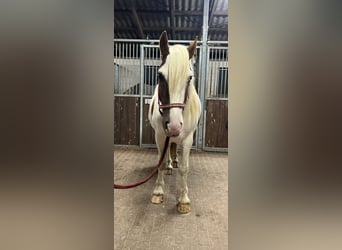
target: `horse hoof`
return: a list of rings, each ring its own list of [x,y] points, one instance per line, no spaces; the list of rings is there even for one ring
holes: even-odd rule
[[[177,209],[179,213],[184,214],[186,214],[190,212],[191,208],[190,203],[178,203],[177,205]]]
[[[170,169],[166,169],[165,174],[168,175],[172,175],[172,168],[168,168]]]
[[[152,203],[155,204],[159,204],[163,202],[164,195],[162,194],[153,194],[151,200]]]

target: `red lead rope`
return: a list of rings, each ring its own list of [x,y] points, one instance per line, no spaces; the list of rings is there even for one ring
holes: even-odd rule
[[[166,138],[162,154],[159,161],[157,165],[153,170],[151,174],[147,177],[139,182],[133,183],[134,184],[122,185],[114,184],[113,188],[116,189],[127,189],[135,187],[145,183],[151,179],[156,173],[162,163],[163,160],[165,156],[166,151],[168,147],[169,139],[171,138],[167,137]]]

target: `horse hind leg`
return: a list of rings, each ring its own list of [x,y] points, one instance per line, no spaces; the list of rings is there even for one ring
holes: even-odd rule
[[[174,168],[178,168],[178,164],[177,149],[177,144],[175,143],[171,143],[170,148],[170,152],[172,164],[173,169]]]
[[[172,175],[172,171],[173,167],[172,160],[171,147],[173,143],[170,144],[168,148],[166,158],[167,156],[167,160],[165,170],[166,168],[165,173],[167,175]]]

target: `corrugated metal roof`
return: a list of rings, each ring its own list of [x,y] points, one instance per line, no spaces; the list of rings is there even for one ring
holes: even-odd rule
[[[192,40],[196,35],[201,39],[202,34],[203,14],[204,0],[114,0],[114,38],[129,39],[158,39],[163,30],[167,31],[170,40]],[[209,0],[209,19],[208,40],[228,41],[228,0]]]

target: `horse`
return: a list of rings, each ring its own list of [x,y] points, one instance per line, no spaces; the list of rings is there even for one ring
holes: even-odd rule
[[[158,174],[152,196],[151,202],[158,205],[164,201],[164,192],[163,187],[164,183],[163,174],[163,170],[168,170],[172,175],[172,169],[178,161],[177,156],[177,145],[182,145],[182,154],[181,161],[178,167],[181,178],[180,195],[178,199],[177,209],[179,213],[185,214],[190,212],[191,208],[188,193],[187,177],[189,170],[189,156],[193,141],[193,135],[197,127],[201,112],[201,102],[194,85],[195,82],[193,64],[193,59],[195,54],[197,42],[197,38],[187,47],[183,45],[178,45],[169,46],[167,32],[163,31],[159,39],[159,46],[162,62],[158,69],[158,81],[149,107],[148,118],[152,127],[155,132],[155,139],[158,150],[159,159],[162,153],[166,137],[170,137],[166,160],[164,156],[163,166],[158,170]]]

